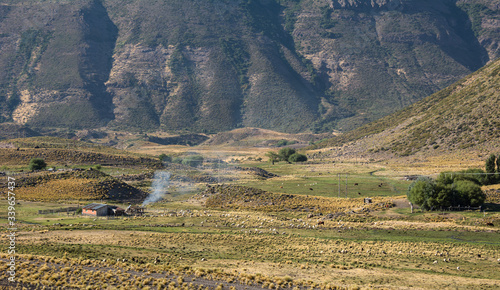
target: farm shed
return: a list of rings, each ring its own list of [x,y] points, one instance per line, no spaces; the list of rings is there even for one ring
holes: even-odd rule
[[[143,207],[133,206],[129,205],[125,211],[125,213],[129,215],[133,215],[142,216],[144,213],[144,209]]]
[[[98,216],[107,216],[108,214],[108,205],[104,204],[103,204],[92,203],[87,205],[82,208],[82,213],[83,215]]]
[[[125,215],[125,209],[119,208],[121,207],[113,206],[108,206],[108,215],[121,216]]]

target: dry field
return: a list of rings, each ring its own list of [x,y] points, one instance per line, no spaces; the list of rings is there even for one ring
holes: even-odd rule
[[[224,165],[208,163],[198,169],[180,165],[170,165],[162,169],[171,172],[170,193],[163,201],[146,206],[146,215],[142,217],[94,218],[65,213],[38,214],[38,210],[69,207],[77,199],[79,205],[101,198],[105,193],[94,190],[99,179],[85,180],[74,178],[49,180],[39,187],[20,186],[16,191],[20,202],[16,206],[18,233],[16,242],[19,288],[50,286],[59,289],[172,289],[372,289],[500,289],[500,222],[498,186],[484,187],[489,193],[487,211],[443,212],[421,212],[418,208],[411,214],[404,193],[410,182],[402,179],[406,175],[434,175],[441,171],[483,166],[485,156],[477,153],[466,155],[417,156],[385,159],[375,154],[360,157],[341,153],[344,149],[334,148],[306,152],[311,158],[306,164],[268,163],[264,156],[266,152],[278,148],[225,146],[162,146],[150,143],[142,143],[121,155],[110,151],[103,156],[96,150],[83,156],[108,158],[117,162],[103,166],[102,170],[129,185],[149,190],[153,169],[147,164],[163,153],[174,156],[196,152],[207,158],[221,159],[229,163]],[[64,149],[42,149],[50,156],[70,154]],[[7,254],[3,250],[0,276],[5,280]],[[15,173],[16,155],[10,155],[8,164],[2,164]],[[7,230],[4,226],[0,236],[0,244],[8,244]],[[8,209],[4,206],[0,210],[0,216],[5,217]],[[125,208],[128,204],[107,200],[111,203]],[[372,198],[372,204],[364,204],[364,198]],[[132,164],[142,157],[145,164]],[[90,152],[82,147],[74,152]],[[279,175],[270,178],[265,172]],[[41,200],[45,202],[30,202],[26,200]]]

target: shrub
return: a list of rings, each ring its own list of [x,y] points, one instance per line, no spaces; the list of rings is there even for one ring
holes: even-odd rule
[[[290,162],[303,162],[307,161],[307,156],[299,153],[295,153],[291,155],[288,160]]]
[[[196,167],[200,166],[203,162],[204,158],[200,155],[192,155],[194,156],[189,156],[182,160],[182,164],[187,165],[192,167]]]
[[[457,181],[462,180],[466,180],[471,181],[479,185],[487,185],[489,181],[483,170],[479,169],[467,169],[467,170],[456,172],[442,172],[439,176],[437,180],[438,183],[451,184]]]
[[[169,157],[171,156],[165,154],[161,154],[159,157],[159,159],[160,161],[169,163],[172,162],[172,157]]]
[[[280,160],[284,161],[288,161],[290,156],[296,153],[296,150],[292,148],[290,148],[286,147],[288,148],[283,148],[279,150],[278,155],[280,159]]]
[[[29,169],[33,171],[36,170],[42,170],[46,168],[47,166],[46,161],[45,163],[44,159],[38,158],[34,158],[30,160],[29,165]]]
[[[470,181],[463,180],[461,181],[457,181],[455,190],[457,191],[459,198],[460,196],[461,201],[465,202],[465,205],[475,206],[479,206],[483,204],[486,198],[485,193],[481,190],[480,186]]]
[[[172,163],[181,164],[183,163],[183,159],[179,157],[175,157],[174,159],[173,157]]]
[[[286,140],[285,139],[278,141],[279,142],[275,145],[278,147],[281,147],[295,144],[298,142],[293,140],[292,141]]]
[[[430,209],[428,202],[435,194],[435,183],[432,179],[425,177],[420,177],[414,182],[410,186],[407,193],[408,200],[414,204],[418,205],[425,210]]]

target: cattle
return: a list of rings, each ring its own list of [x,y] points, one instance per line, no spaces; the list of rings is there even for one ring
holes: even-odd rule
[[[316,224],[320,225],[324,225],[324,221],[318,221],[318,223]]]

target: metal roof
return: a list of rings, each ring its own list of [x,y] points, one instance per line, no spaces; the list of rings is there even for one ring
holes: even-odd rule
[[[90,204],[89,204],[83,207],[83,209],[92,210],[97,210],[104,207],[108,207],[107,206],[106,204],[102,204],[92,203]]]

